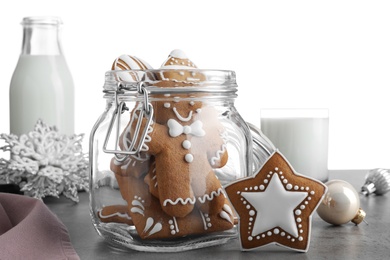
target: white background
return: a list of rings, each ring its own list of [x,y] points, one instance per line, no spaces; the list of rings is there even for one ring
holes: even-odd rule
[[[22,42],[22,18],[26,16],[45,15],[60,16],[64,23],[62,34],[63,50],[74,79],[76,91],[76,133],[86,133],[86,140],[94,123],[103,110],[102,88],[105,71],[109,70],[114,59],[121,54],[135,55],[149,62],[153,67],[158,68],[172,50],[178,48],[186,52],[198,67],[210,69],[227,69],[236,71],[239,88],[236,105],[245,120],[260,126],[260,108],[300,108],[305,107],[330,108],[330,132],[329,169],[366,169],[378,167],[390,167],[390,120],[389,115],[390,57],[390,1],[331,1],[277,1],[220,1],[214,0],[176,1],[172,0],[160,1],[141,0],[133,1],[91,1],[13,0],[0,3],[0,133],[9,133],[9,107],[8,94],[10,80],[19,56]]]

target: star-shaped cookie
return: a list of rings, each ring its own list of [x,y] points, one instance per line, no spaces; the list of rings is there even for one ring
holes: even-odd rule
[[[267,161],[263,166],[258,173],[253,176],[241,179],[229,185],[225,188],[229,198],[239,216],[240,241],[242,250],[250,250],[270,244],[277,244],[298,251],[307,252],[309,247],[311,223],[311,216],[318,206],[326,192],[327,188],[324,184],[316,180],[295,173],[292,167],[280,152],[276,151]]]

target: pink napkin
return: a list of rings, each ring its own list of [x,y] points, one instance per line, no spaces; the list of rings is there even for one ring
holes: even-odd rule
[[[52,260],[59,259],[66,259],[71,260],[80,259],[72,246],[67,229],[64,225],[47,207],[43,202],[37,199],[19,195],[4,193],[0,193],[0,259],[4,260],[13,259],[48,259]]]

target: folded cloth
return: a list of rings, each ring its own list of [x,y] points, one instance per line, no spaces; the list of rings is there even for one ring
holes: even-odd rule
[[[0,260],[17,259],[34,259],[47,260],[66,259],[71,260],[80,259],[73,247],[71,243],[67,228],[63,224],[48,208],[42,201],[32,198],[20,195],[4,193],[0,193]]]

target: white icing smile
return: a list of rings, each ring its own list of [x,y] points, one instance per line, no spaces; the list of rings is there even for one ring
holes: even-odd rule
[[[188,117],[185,117],[181,116],[179,112],[177,111],[176,107],[173,107],[173,110],[177,118],[181,121],[185,122],[189,121],[192,117],[193,111],[190,111],[188,115],[186,116]]]

